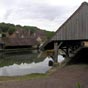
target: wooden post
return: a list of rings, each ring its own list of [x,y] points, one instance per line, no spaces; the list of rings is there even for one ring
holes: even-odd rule
[[[54,58],[55,62],[57,62],[58,50],[58,43],[56,42],[54,42]]]
[[[63,42],[60,42],[58,46],[58,42],[54,42],[54,58],[55,62],[57,62],[58,56],[58,50],[60,46],[61,46]]]

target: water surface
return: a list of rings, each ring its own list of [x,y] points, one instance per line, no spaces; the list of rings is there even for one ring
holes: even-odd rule
[[[13,64],[12,65],[8,65],[1,67],[0,68],[0,76],[20,76],[29,74],[34,73],[45,73],[52,67],[48,66],[49,60],[53,60],[50,58],[48,58],[48,57],[43,60],[44,61],[38,62],[32,61],[31,57],[32,58],[34,58],[30,56],[32,55],[28,54],[22,55],[24,54],[20,55],[16,55],[15,58],[13,55],[9,56],[11,58],[5,57],[5,59],[3,59],[3,63],[4,63],[8,64],[6,63],[10,64],[8,63],[13,62]],[[30,62],[30,60],[33,62],[30,63],[22,62],[25,61],[25,60]],[[20,64],[15,63],[17,62],[20,62]],[[33,57],[34,55],[35,55],[34,53]]]

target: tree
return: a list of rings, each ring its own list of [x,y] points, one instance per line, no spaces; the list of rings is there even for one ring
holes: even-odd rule
[[[16,30],[16,28],[12,26],[10,28],[9,26],[8,32],[10,35],[14,33]]]
[[[7,24],[3,23],[1,23],[0,26],[1,31],[3,32],[7,32],[9,27]]]

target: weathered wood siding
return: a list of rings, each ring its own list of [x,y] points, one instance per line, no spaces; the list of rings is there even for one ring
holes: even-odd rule
[[[58,29],[56,33],[51,40],[52,41],[58,40],[56,41],[61,40],[88,40],[88,3],[85,2],[83,3],[82,4],[73,14],[62,26]]]

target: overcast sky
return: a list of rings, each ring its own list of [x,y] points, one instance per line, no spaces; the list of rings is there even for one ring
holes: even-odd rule
[[[84,0],[4,0],[0,0],[0,22],[4,22],[8,23],[19,24],[23,26],[26,25],[32,26],[36,26],[42,29],[45,29],[51,31],[55,31],[59,28],[62,23],[64,23],[69,16],[80,6],[82,2],[84,2]],[[88,0],[85,0],[87,3],[88,1]]]

